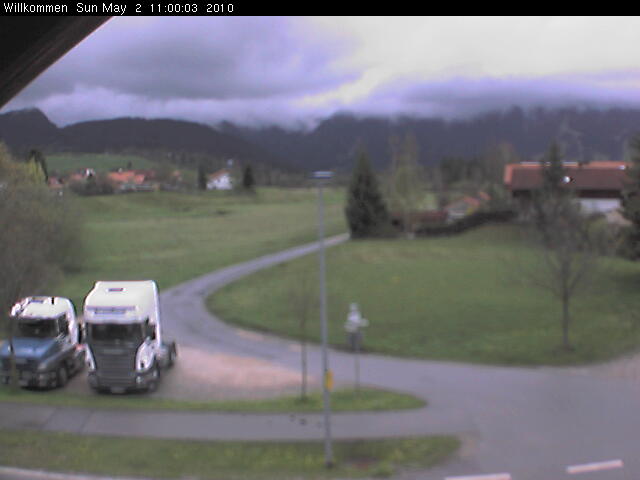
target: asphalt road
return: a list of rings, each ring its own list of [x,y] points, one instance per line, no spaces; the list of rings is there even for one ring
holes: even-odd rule
[[[405,478],[438,479],[454,476],[509,473],[512,479],[548,480],[575,477],[611,479],[636,478],[640,473],[640,387],[630,380],[606,378],[589,374],[589,369],[529,368],[510,368],[391,358],[377,355],[362,355],[361,360],[361,379],[368,385],[408,392],[429,399],[428,408],[408,412],[335,414],[331,427],[336,438],[377,437],[448,433],[459,435],[464,440],[460,454],[448,464],[431,471],[405,474]],[[220,439],[299,439],[322,438],[322,420],[319,415],[278,415],[157,412],[136,413],[29,406],[3,405],[0,414],[0,427],[29,428],[120,435]],[[294,342],[260,334],[250,334],[225,324],[206,310],[203,300],[208,294],[241,277],[258,270],[314,251],[317,245],[311,244],[216,271],[163,292],[161,296],[165,336],[175,338],[179,343],[207,350],[261,358],[289,368],[297,368],[300,359]],[[330,365],[338,381],[352,381],[353,357],[345,352],[330,351]],[[624,467],[594,473],[568,474],[567,466],[622,459]],[[309,353],[311,371],[320,372],[320,350],[314,346]],[[345,237],[330,239],[329,244],[339,244]]]

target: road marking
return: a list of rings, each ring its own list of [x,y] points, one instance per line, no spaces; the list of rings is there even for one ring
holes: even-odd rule
[[[566,470],[568,474],[576,474],[597,471],[613,469],[618,468],[623,468],[623,461],[619,459],[615,460],[599,462],[578,465],[568,466]]]
[[[445,477],[445,480],[511,480],[511,475],[508,473],[497,473],[495,474],[489,474],[479,475],[465,476]]]

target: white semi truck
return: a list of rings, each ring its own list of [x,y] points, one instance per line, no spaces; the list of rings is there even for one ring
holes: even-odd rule
[[[84,317],[89,385],[96,390],[117,393],[134,390],[154,391],[158,385],[162,370],[173,365],[177,353],[175,343],[164,342],[162,337],[157,286],[153,280],[143,281],[98,281],[86,297],[84,305]]]

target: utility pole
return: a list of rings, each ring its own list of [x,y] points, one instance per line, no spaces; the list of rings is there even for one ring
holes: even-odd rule
[[[327,347],[328,337],[327,318],[325,253],[324,240],[324,212],[323,191],[324,181],[329,179],[333,176],[333,172],[329,171],[315,171],[313,177],[317,180],[318,192],[318,225],[319,247],[319,272],[320,294],[320,309],[322,352],[323,386],[323,404],[324,428],[325,466],[329,468],[333,467],[334,463],[331,434],[331,414],[329,384],[331,380],[331,374],[328,364],[328,352]]]

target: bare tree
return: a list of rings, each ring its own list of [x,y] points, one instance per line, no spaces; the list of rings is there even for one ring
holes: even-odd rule
[[[577,291],[588,282],[600,255],[599,248],[602,244],[598,239],[598,234],[576,205],[567,200],[560,205],[542,207],[548,214],[544,230],[536,229],[533,236],[538,244],[534,247],[540,261],[527,273],[531,283],[547,290],[560,301],[562,308],[561,324],[563,349],[568,350],[572,349],[569,334],[571,319],[571,303]]]
[[[419,154],[417,141],[413,135],[407,134],[403,140],[398,137],[392,137],[390,141],[392,154],[391,171],[388,188],[391,207],[394,212],[400,213],[405,234],[409,237],[414,235],[413,214],[421,208],[426,195],[426,185],[424,181],[424,171],[418,161]]]
[[[543,171],[543,185],[533,196],[533,210],[532,237],[535,241],[534,251],[539,255],[535,268],[529,268],[526,274],[532,284],[547,290],[560,301],[562,309],[561,321],[562,345],[565,350],[572,350],[569,333],[571,322],[571,303],[577,291],[587,283],[607,242],[603,232],[594,227],[584,214],[566,186],[570,180],[563,168],[558,147],[553,144],[542,163]]]
[[[294,285],[290,292],[289,298],[290,302],[290,308],[292,313],[298,321],[301,352],[301,382],[300,399],[305,400],[308,394],[308,361],[307,348],[308,334],[307,329],[309,321],[313,319],[318,310],[317,279],[317,275],[315,269],[309,268],[298,274]]]
[[[492,185],[503,185],[503,178],[505,166],[510,163],[516,163],[521,161],[512,145],[506,142],[502,142],[491,145],[484,153],[480,159],[481,166],[485,183]]]

